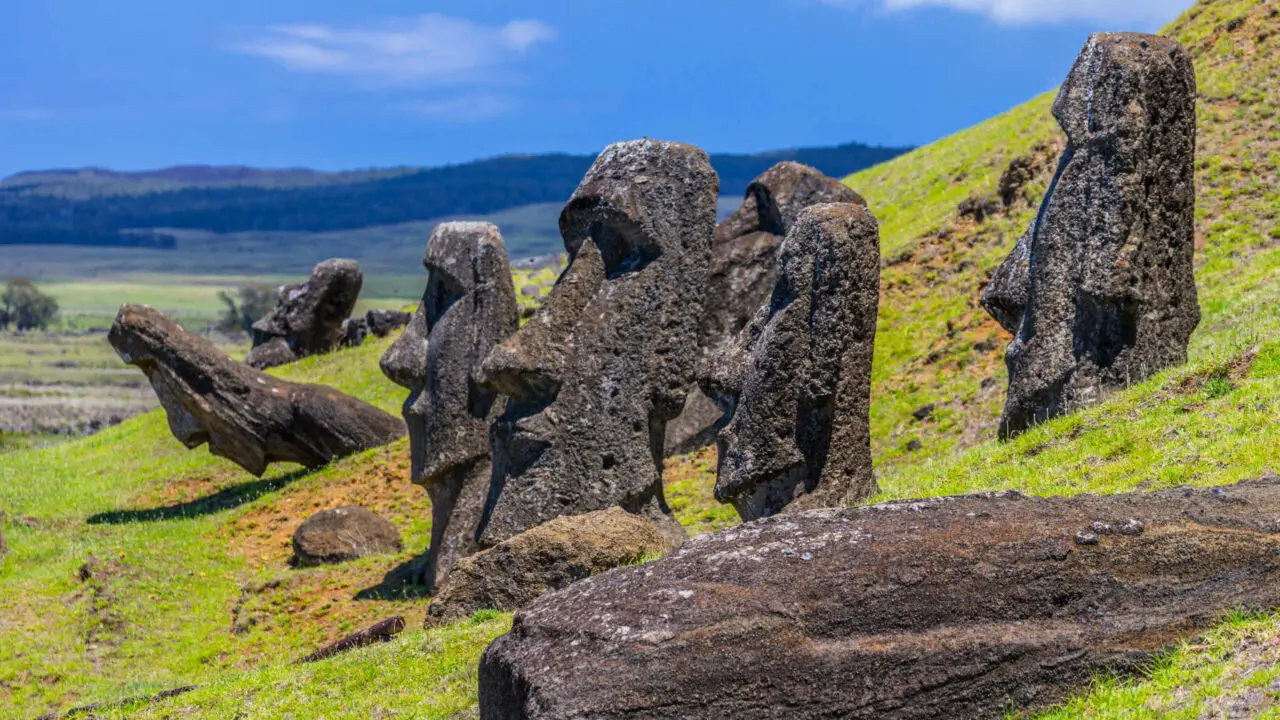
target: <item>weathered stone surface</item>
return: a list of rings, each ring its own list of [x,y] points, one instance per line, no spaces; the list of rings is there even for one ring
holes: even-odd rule
[[[745,521],[775,514],[800,497],[798,508],[831,507],[863,500],[874,493],[869,426],[870,383],[879,294],[879,233],[875,218],[861,205],[847,203],[814,205],[799,213],[776,258],[781,270],[770,300],[735,338],[724,345],[701,369],[703,391],[721,405],[728,419],[718,438],[719,461],[716,499],[733,504]]]
[[[342,337],[342,322],[350,316],[360,293],[363,277],[358,264],[355,260],[330,259],[316,265],[307,281],[300,284],[286,285],[281,288],[277,307],[253,325],[254,347],[246,357],[245,363],[252,367],[263,369],[287,363],[310,355],[326,353],[334,349]]]
[[[812,205],[827,203],[854,203],[865,207],[866,201],[851,188],[811,167],[791,161],[776,164],[758,177],[748,186],[742,207],[716,227],[712,247],[704,313],[700,325],[700,345],[703,358],[710,356],[723,344],[736,336],[761,307],[767,304],[777,279],[777,249],[803,209]],[[715,442],[716,424],[722,414],[714,402],[697,388],[691,388],[684,412],[668,426],[666,448],[668,454],[683,453]]]
[[[1053,703],[1107,667],[1129,668],[1237,608],[1274,608],[1280,605],[1280,481],[1276,478],[1217,489],[1176,489],[1147,494],[1040,499],[1005,493],[785,514],[693,540],[669,557],[587,579],[536,601],[517,617],[511,632],[488,647],[479,668],[482,718],[693,717],[1003,718],[1008,709]]]
[[[231,460],[255,475],[261,475],[270,462],[295,462],[308,467],[320,467],[334,459],[390,443],[406,433],[401,420],[355,398],[323,386],[285,382],[233,361],[204,339],[185,331],[180,325],[148,306],[129,304],[122,306],[107,337],[121,359],[143,370],[165,410],[172,434],[190,449],[207,442],[211,453]]]
[[[650,140],[612,144],[599,156],[561,214],[560,227],[571,262],[539,310],[517,333],[494,349],[482,367],[485,381],[511,398],[502,417],[493,425],[494,476],[480,542],[490,546],[556,517],[618,506],[653,518],[675,537],[684,535],[665,503],[660,474],[666,423],[680,413],[694,375],[710,245],[714,230],[718,179],[703,151],[688,145]]]
[[[346,562],[370,555],[399,552],[403,547],[399,531],[387,520],[360,506],[348,505],[319,512],[306,519],[293,533],[294,564],[304,567],[330,563]]]
[[[439,224],[427,244],[423,262],[430,275],[421,302],[401,337],[385,352],[380,364],[387,377],[411,390],[402,410],[410,433],[412,481],[426,487],[432,503],[432,540],[428,551],[417,580],[432,591],[459,559],[479,550],[476,537],[491,477],[489,423],[502,411],[497,393],[478,384],[479,366],[495,345],[510,335],[518,326],[515,292],[506,250],[498,228],[490,223],[454,222]]]
[[[1090,38],[1062,88],[1052,110],[1069,141],[1036,220],[984,292],[984,304],[1004,327],[1017,329],[1006,355],[1010,373],[1009,393],[1000,427],[1000,437],[1011,437],[1036,424],[1096,400],[1106,392],[1143,379],[1166,367],[1185,362],[1188,342],[1200,319],[1193,269],[1194,225],[1195,76],[1191,56],[1172,40],[1151,35],[1099,33]]]
[[[366,324],[370,332],[377,337],[385,337],[394,331],[406,326],[411,321],[411,314],[404,311],[381,309],[367,311],[365,318]]]
[[[636,563],[644,558],[661,556],[668,550],[667,541],[650,520],[617,507],[577,516],[561,517],[513,537],[475,555],[461,560],[428,609],[427,624],[447,623],[470,617],[476,610],[489,609],[515,611],[523,608],[542,595],[613,568]]]
[[[344,347],[358,347],[362,345],[369,335],[369,327],[365,318],[360,318],[352,317],[343,321],[341,325],[339,344]]]

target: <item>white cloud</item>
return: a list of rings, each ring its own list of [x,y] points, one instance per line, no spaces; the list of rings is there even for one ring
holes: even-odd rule
[[[824,4],[839,7],[854,7],[872,4],[891,10],[930,6],[950,8],[985,15],[1002,24],[1045,24],[1070,21],[1112,24],[1112,29],[1153,29],[1176,18],[1189,4],[1189,0],[818,0]]]
[[[504,95],[477,93],[445,99],[434,99],[420,100],[408,103],[405,107],[409,112],[430,119],[451,122],[476,122],[502,116],[514,110],[516,104],[514,100]]]
[[[234,44],[231,49],[237,53],[266,58],[294,71],[340,75],[383,85],[426,85],[469,84],[495,81],[503,67],[511,64],[536,46],[553,40],[557,35],[553,28],[538,20],[514,20],[502,26],[486,26],[463,19],[432,13],[409,19],[385,20],[361,26],[343,28],[314,24],[303,24],[271,27],[256,36]]]

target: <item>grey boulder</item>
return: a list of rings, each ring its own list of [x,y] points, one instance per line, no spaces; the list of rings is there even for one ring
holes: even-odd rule
[[[399,531],[387,520],[360,506],[350,505],[319,512],[306,519],[295,531],[292,538],[294,552],[293,563],[300,567],[346,562],[370,555],[401,552],[403,545]]]
[[[281,286],[277,307],[253,325],[254,345],[244,362],[253,368],[262,369],[288,363],[308,356],[330,352],[337,346],[342,337],[342,323],[351,315],[359,296],[363,279],[359,265],[355,260],[331,259],[318,263],[305,283]]]

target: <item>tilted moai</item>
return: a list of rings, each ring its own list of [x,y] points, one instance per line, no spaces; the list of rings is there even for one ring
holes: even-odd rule
[[[694,375],[710,245],[714,230],[718,179],[704,151],[688,145],[644,139],[610,145],[597,159],[560,215],[560,229],[571,261],[540,309],[518,332],[494,349],[483,365],[484,380],[510,398],[504,413],[492,427],[494,475],[480,542],[491,545],[553,518],[617,506],[653,518],[674,543],[685,535],[666,505],[660,478],[666,422],[679,414]]]
[[[795,508],[834,507],[866,499],[875,493],[869,434],[870,384],[879,295],[879,229],[873,215],[859,204],[843,203],[810,206],[799,213],[777,255],[778,275],[769,301],[741,331],[702,366],[702,388],[724,408],[728,422],[718,437],[719,463],[715,497],[721,502],[732,503],[745,522],[776,514],[795,500]]]
[[[281,286],[277,307],[253,325],[254,346],[246,357],[245,364],[260,369],[286,364],[311,355],[331,352],[343,338],[342,325],[354,309],[360,293],[363,277],[358,262],[345,259],[330,259],[317,264],[306,282]]]
[[[479,366],[491,349],[517,329],[517,303],[507,254],[499,229],[490,223],[452,222],[437,226],[428,243],[423,261],[430,275],[421,302],[401,337],[385,352],[380,364],[387,377],[412,391],[403,408],[411,443],[411,473],[413,482],[424,485],[432,501],[432,543],[417,578],[432,591],[460,559],[479,550],[475,537],[488,490],[491,473],[489,423],[501,409],[497,393],[478,384]]]
[[[203,338],[187,332],[176,322],[146,305],[126,304],[120,308],[107,338],[122,360],[143,370],[164,409],[173,435],[189,449],[207,443],[211,454],[227,458],[260,477],[271,462],[293,462],[315,469],[333,460],[393,442],[406,434],[403,421],[365,402],[325,386],[283,381],[231,359]]]
[[[811,205],[826,203],[854,203],[865,207],[866,201],[851,188],[811,167],[792,161],[785,161],[772,166],[748,185],[742,206],[716,228],[713,238],[704,311],[700,327],[700,345],[703,358],[712,355],[721,345],[735,337],[761,306],[767,304],[777,277],[776,252],[801,210]],[[716,422],[722,414],[713,401],[694,388],[680,417],[668,425],[667,453],[686,452],[715,442]]]
[[[1016,336],[1006,352],[1010,387],[999,432],[1004,439],[1037,424],[1099,399],[1104,392],[1124,387],[1186,360],[1189,339],[1201,318],[1193,272],[1194,230],[1195,76],[1191,56],[1174,41],[1149,34],[1102,33],[1091,36],[1058,95],[1052,111],[1069,139],[1055,177],[1033,224],[983,294],[983,305]]]

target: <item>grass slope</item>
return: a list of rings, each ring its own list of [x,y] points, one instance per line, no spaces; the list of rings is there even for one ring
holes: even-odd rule
[[[255,481],[202,450],[186,453],[169,437],[161,415],[149,414],[80,442],[0,455],[0,506],[10,514],[4,530],[13,551],[0,563],[0,705],[25,718],[51,707],[122,698],[191,682],[210,684],[186,696],[114,712],[129,717],[445,716],[474,704],[474,665],[486,641],[503,630],[510,618],[487,615],[448,628],[410,632],[404,640],[302,668],[285,664],[329,639],[390,614],[405,614],[411,628],[420,625],[424,603],[395,583],[399,564],[424,548],[428,514],[424,497],[407,483],[403,445],[367,453],[314,473],[278,469]],[[1191,362],[1003,445],[991,439],[1003,396],[1002,332],[977,306],[978,291],[1032,215],[1062,141],[1045,96],[981,125],[850,178],[881,220],[884,267],[871,425],[883,499],[1009,488],[1050,495],[1236,481],[1276,469],[1272,439],[1280,419],[1280,222],[1280,59],[1272,48],[1280,30],[1280,6],[1260,0],[1204,0],[1166,30],[1194,53],[1201,87],[1197,218],[1198,276],[1205,319],[1192,341]],[[1239,706],[1260,717],[1276,715],[1278,617],[1239,614],[1205,637],[1165,654],[1141,679],[1100,679],[1095,688],[1044,718],[1228,717]],[[370,558],[343,567],[295,571],[286,566],[288,534],[305,513],[355,498],[399,524],[409,546],[401,557]],[[376,371],[384,342],[283,368],[285,377],[330,384],[393,410],[403,394]],[[715,454],[705,452],[670,462],[667,486],[682,521],[697,532],[731,524],[733,514],[709,500]],[[1003,170],[1016,157],[1030,157],[1038,169],[1018,201],[981,223],[957,215],[960,200],[994,193]],[[916,421],[912,411],[931,402],[933,416]]]

